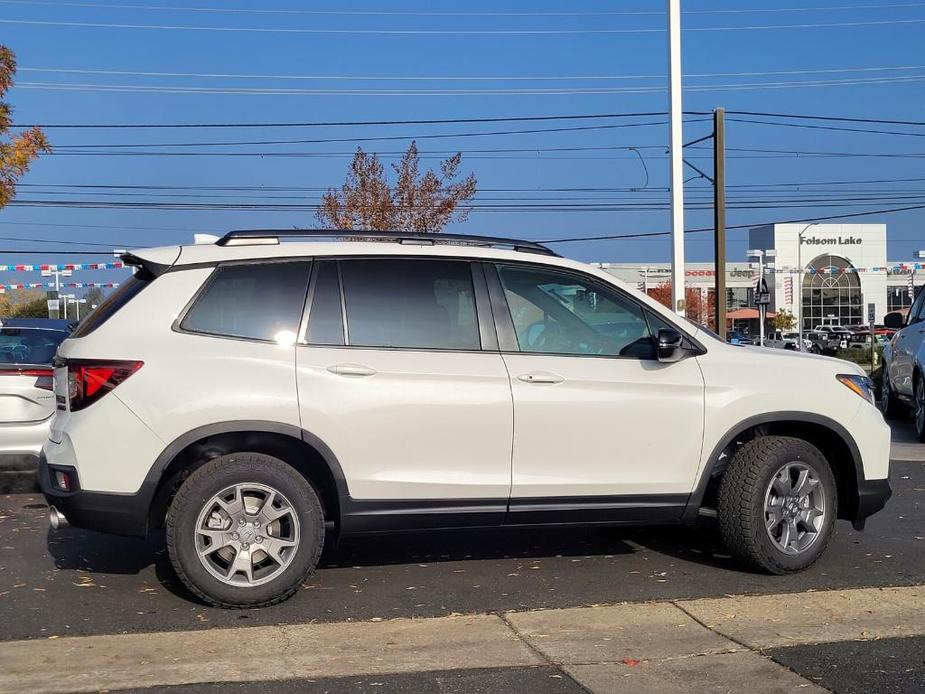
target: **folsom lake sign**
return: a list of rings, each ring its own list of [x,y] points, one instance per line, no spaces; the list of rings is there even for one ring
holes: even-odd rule
[[[827,245],[859,245],[863,242],[861,237],[851,236],[844,237],[840,236],[831,238],[823,238],[813,236],[809,237],[802,237],[800,242],[804,245],[814,246]]]

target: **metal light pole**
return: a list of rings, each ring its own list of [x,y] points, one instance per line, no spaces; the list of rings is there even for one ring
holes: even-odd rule
[[[669,64],[670,158],[671,222],[672,236],[672,309],[679,315],[685,315],[684,222],[682,108],[681,59],[681,15],[680,0],[668,0],[669,60]]]
[[[756,249],[747,251],[748,256],[757,258],[759,268],[758,285],[755,293],[756,299],[756,304],[759,314],[759,346],[764,346],[765,340],[765,331],[766,309],[767,304],[762,301],[763,297],[760,296],[762,292],[762,287],[764,284],[764,257],[772,258],[777,255],[775,250],[762,250]]]
[[[812,222],[802,229],[798,234],[798,249],[797,258],[799,274],[798,275],[798,296],[797,300],[798,312],[799,346],[799,351],[805,351],[803,339],[804,330],[803,309],[803,284],[804,270],[801,258],[801,253],[803,236],[808,229],[820,223],[818,222]]]

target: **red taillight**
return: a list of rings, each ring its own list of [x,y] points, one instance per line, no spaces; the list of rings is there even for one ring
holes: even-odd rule
[[[112,390],[140,368],[144,362],[138,361],[67,360],[68,376],[68,388],[69,410],[76,411],[85,408]]]

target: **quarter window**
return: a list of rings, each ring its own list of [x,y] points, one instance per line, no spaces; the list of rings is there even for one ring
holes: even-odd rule
[[[345,344],[344,339],[342,305],[338,275],[337,261],[317,261],[315,268],[315,277],[306,339],[309,344],[341,346]]]
[[[481,348],[470,265],[464,261],[420,260],[345,260],[340,263],[347,324],[347,341],[351,346],[477,350]]]
[[[641,308],[616,292],[610,292],[592,283],[583,281],[570,274],[552,271],[508,266],[498,268],[521,352],[549,353],[550,354],[616,356],[655,359],[655,348],[647,322]]]
[[[305,261],[255,263],[220,266],[211,277],[208,285],[185,316],[180,327],[184,330],[210,334],[290,343],[295,340],[306,295],[310,263]]]

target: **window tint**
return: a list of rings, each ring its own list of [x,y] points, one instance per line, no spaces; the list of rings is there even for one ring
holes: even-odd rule
[[[521,352],[632,357],[644,359],[656,358],[654,344],[641,308],[615,291],[611,292],[569,274],[552,271],[502,266],[499,270]]]
[[[922,308],[925,306],[925,289],[920,288],[918,294],[909,311],[907,324],[911,325],[925,320],[925,309]]]
[[[480,350],[480,343],[470,265],[463,261],[421,260],[352,260],[340,261],[347,320],[347,338],[350,345],[361,346]]]
[[[65,331],[42,329],[16,328],[0,328],[0,363],[9,364],[34,364],[39,365],[50,364],[55,355],[58,345],[69,335]]]
[[[311,263],[300,261],[230,265],[219,267],[212,276],[205,290],[198,298],[181,323],[181,329],[203,333],[266,340],[294,340],[301,318]]]
[[[344,337],[342,307],[338,277],[338,270],[336,261],[321,261],[316,263],[312,302],[309,315],[309,321],[306,341],[311,344],[328,345],[344,345]]]
[[[76,330],[72,333],[72,337],[77,338],[87,335],[101,325],[123,307],[133,298],[152,282],[153,276],[146,270],[140,269],[107,297],[80,322]]]

